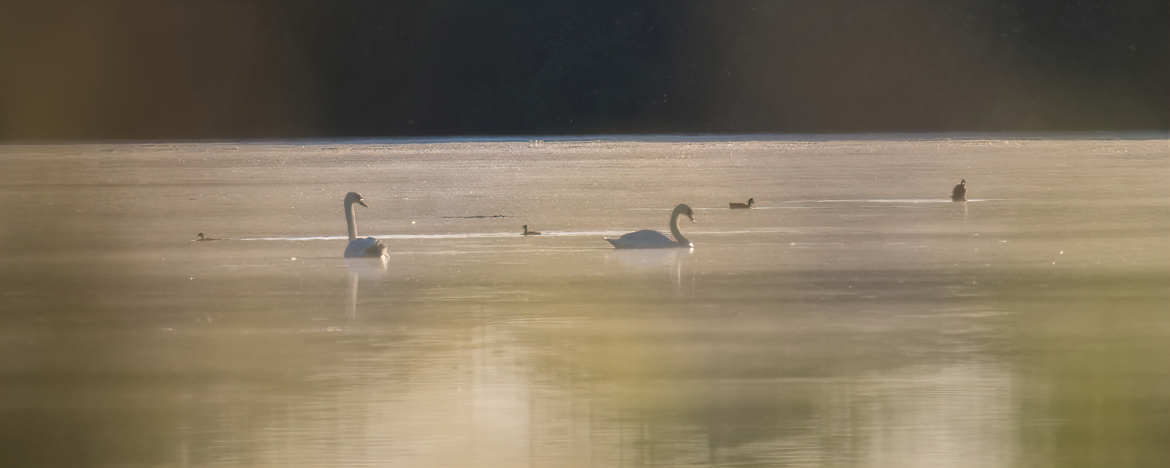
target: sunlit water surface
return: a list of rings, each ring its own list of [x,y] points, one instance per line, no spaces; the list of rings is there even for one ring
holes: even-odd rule
[[[1,146],[0,168],[0,458],[4,466],[361,466],[442,467],[789,466],[974,467],[1167,466],[1170,452],[1170,151],[1165,134],[1102,137],[1027,138],[932,136],[727,139],[697,138],[302,142]],[[614,251],[601,237],[646,228],[665,230],[671,207],[682,201],[696,208],[696,224],[682,224],[695,250]],[[370,206],[358,210],[359,233],[380,236],[392,250],[387,262],[344,262],[343,194],[360,191]],[[968,180],[970,203],[952,203],[946,197],[961,177]],[[757,209],[731,211],[726,203],[755,197]],[[198,231],[227,241],[191,242]],[[546,235],[521,238],[523,223]]]

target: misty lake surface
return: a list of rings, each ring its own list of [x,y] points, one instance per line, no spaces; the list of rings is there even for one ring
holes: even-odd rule
[[[1036,467],[1167,466],[1170,458],[1170,150],[1166,134],[1061,136],[893,135],[301,141],[0,146],[0,464],[7,466],[201,466],[586,467],[649,466]],[[644,228],[666,231],[671,208],[684,202],[695,208],[696,222],[681,224],[694,250],[616,251],[601,238]],[[346,261],[342,199],[349,190],[364,194],[369,208],[357,208],[358,235],[376,235],[391,248],[387,262]],[[968,181],[968,203],[949,202],[950,190],[962,177]],[[728,210],[753,196],[756,209]],[[192,242],[198,231],[224,241]],[[522,224],[545,235],[520,237]]]

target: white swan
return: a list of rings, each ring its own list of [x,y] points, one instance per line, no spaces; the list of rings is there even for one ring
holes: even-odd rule
[[[353,192],[348,192],[344,200],[344,206],[348,231],[349,242],[345,250],[344,257],[381,257],[387,254],[387,249],[385,245],[373,237],[357,238],[355,221],[356,215],[353,205],[355,202],[366,208],[364,200],[360,194]]]
[[[674,240],[658,231],[648,230],[642,230],[626,234],[616,239],[604,238],[616,248],[621,249],[640,249],[693,247],[692,243],[682,235],[678,227],[678,219],[680,215],[685,215],[694,223],[693,209],[685,204],[680,204],[673,210],[670,220],[670,230],[674,237]]]

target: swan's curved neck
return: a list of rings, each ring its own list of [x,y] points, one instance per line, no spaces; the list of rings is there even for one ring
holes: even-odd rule
[[[352,201],[346,199],[344,206],[349,239],[352,240],[356,238],[356,216]]]
[[[672,213],[670,224],[670,230],[676,242],[680,244],[690,245],[690,243],[688,239],[683,236],[678,226],[678,220],[682,210],[677,208]]]

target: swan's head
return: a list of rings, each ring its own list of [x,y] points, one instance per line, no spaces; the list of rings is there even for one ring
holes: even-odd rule
[[[676,207],[676,211],[680,214],[685,215],[691,222],[695,221],[693,212],[692,208],[685,204],[681,204]]]
[[[205,234],[201,232],[197,234],[197,238],[201,240],[205,238]]]
[[[363,197],[359,194],[355,192],[348,192],[345,198],[345,203],[348,204],[357,203],[364,207],[368,207],[364,202]]]
[[[961,179],[960,185],[964,185],[965,186],[966,181],[964,180],[966,179]]]

